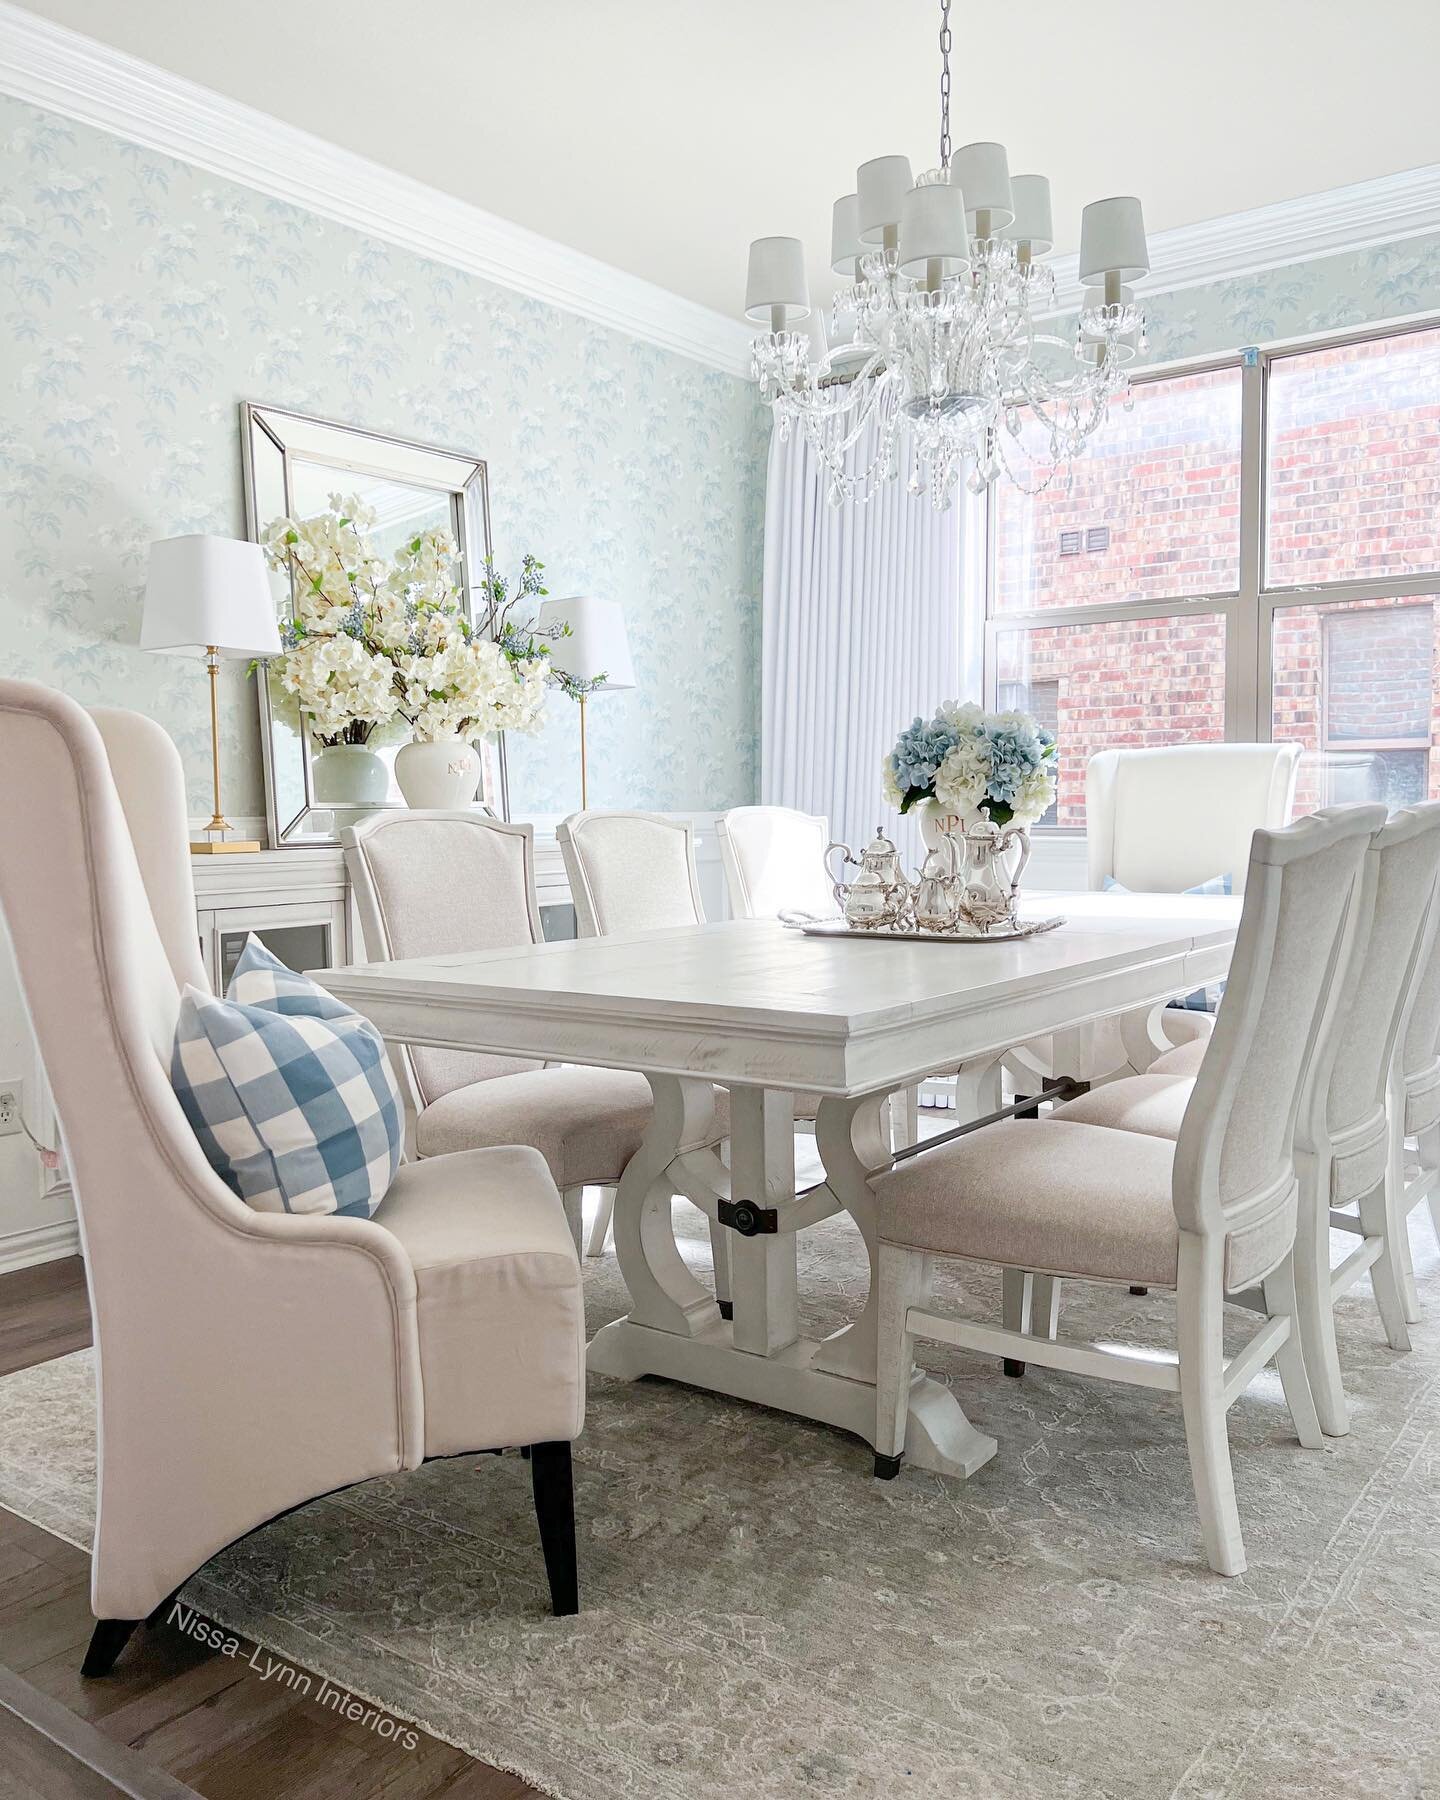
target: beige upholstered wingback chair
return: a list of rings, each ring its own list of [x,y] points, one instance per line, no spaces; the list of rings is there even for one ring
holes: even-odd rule
[[[424,1458],[528,1444],[554,1610],[576,1610],[570,1447],[584,1420],[584,1341],[580,1267],[545,1162],[530,1148],[488,1150],[403,1166],[374,1219],[251,1211],[212,1169],[187,1123],[167,1075],[182,987],[207,988],[198,952],[183,776],[176,748],[157,724],[135,713],[86,710],[38,684],[0,680],[0,762],[24,777],[0,785],[0,897],[32,1023],[57,1106],[77,1201],[95,1334],[99,1415],[99,1492],[91,1577],[96,1626],[84,1672],[104,1674],[135,1627],[216,1551],[278,1514],[343,1485],[417,1466]]]
[[[585,1067],[547,1066],[535,1060],[406,1045],[397,1050],[411,1148],[420,1158],[504,1142],[534,1145],[544,1155],[559,1188],[577,1248],[580,1244],[584,1188],[600,1187],[602,1216],[613,1206],[613,1189],[648,1128],[653,1112],[651,1088],[642,1074]],[[379,961],[527,946],[544,942],[535,893],[532,827],[473,812],[395,810],[375,813],[341,834],[368,957]]]
[[[1181,893],[1219,876],[1230,875],[1232,894],[1243,896],[1253,831],[1283,827],[1290,819],[1301,747],[1293,743],[1200,743],[1098,752],[1086,767],[1086,836],[1089,890],[1100,891],[1110,878],[1135,892]],[[1057,1067],[1057,1047],[1048,1036],[1015,1048],[1006,1062],[1018,1092],[1028,1092],[1062,1074],[1090,1082],[1133,1070],[1129,1049],[1146,1035],[1135,1031],[1123,1039],[1119,1021],[1098,1021],[1085,1049],[1067,1045]],[[1160,1038],[1145,1054],[1209,1034],[1212,1019],[1207,1013],[1169,1008],[1159,1013]]]
[[[926,1338],[1179,1394],[1204,1543],[1211,1566],[1226,1576],[1244,1572],[1245,1559],[1226,1433],[1227,1409],[1266,1363],[1275,1359],[1301,1444],[1318,1448],[1323,1441],[1309,1389],[1297,1323],[1293,1261],[1299,1189],[1293,1154],[1297,1119],[1312,1069],[1332,1039],[1353,939],[1349,928],[1359,872],[1384,808],[1359,805],[1318,813],[1282,830],[1256,832],[1227,992],[1176,1140],[1099,1125],[1066,1111],[1036,1123],[1000,1122],[918,1158],[877,1179],[880,1307],[876,1473],[893,1476],[903,1455],[915,1338]],[[929,1309],[930,1268],[938,1255],[1055,1277],[1174,1291],[1178,1362],[978,1324]],[[1227,1359],[1223,1335],[1225,1301],[1255,1294],[1265,1322]]]
[[[1137,892],[1180,893],[1220,875],[1230,875],[1234,895],[1244,893],[1253,831],[1277,828],[1289,821],[1302,746],[1284,743],[1201,743],[1098,752],[1087,765],[1086,832],[1089,889],[1100,890],[1110,878]]]

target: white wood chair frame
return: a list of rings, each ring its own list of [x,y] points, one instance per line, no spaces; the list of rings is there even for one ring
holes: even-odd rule
[[[1225,1424],[1228,1409],[1263,1367],[1274,1359],[1301,1445],[1318,1449],[1324,1443],[1308,1382],[1297,1321],[1293,1252],[1299,1185],[1293,1165],[1294,1128],[1312,1064],[1336,1025],[1341,974],[1351,951],[1355,889],[1367,842],[1384,817],[1383,807],[1352,807],[1315,814],[1286,829],[1255,833],[1246,900],[1214,1048],[1199,1073],[1175,1153],[1172,1194],[1178,1233],[1176,1304],[1178,1354],[1175,1361],[938,1314],[927,1305],[935,1251],[880,1238],[876,1474],[897,1473],[903,1449],[917,1338],[1180,1395],[1202,1534],[1210,1566],[1224,1576],[1242,1573],[1246,1565]],[[1247,1192],[1227,1196],[1221,1191],[1222,1153],[1248,1068],[1266,1002],[1287,864],[1344,844],[1351,850],[1349,881],[1331,943],[1315,947],[1325,958],[1324,974],[1290,1092],[1276,1097],[1288,1110],[1283,1159]],[[1257,1290],[1264,1321],[1240,1351],[1227,1359],[1222,1339],[1228,1249],[1234,1235],[1286,1216],[1290,1225],[1284,1252],[1243,1287]],[[1030,1276],[1014,1270],[1008,1279],[1011,1303],[1042,1308],[1053,1330],[1059,1272]]]
[[[1418,910],[1374,1082],[1372,1108],[1342,1134],[1332,1132],[1326,1114],[1333,1074],[1344,1043],[1343,1018],[1359,985],[1370,979],[1370,939],[1376,922],[1381,861],[1388,849],[1440,829],[1440,805],[1428,804],[1398,812],[1374,835],[1356,891],[1356,951],[1347,974],[1341,1004],[1342,1024],[1322,1051],[1297,1129],[1296,1162],[1302,1188],[1296,1251],[1301,1329],[1318,1416],[1326,1435],[1345,1436],[1350,1426],[1334,1330],[1334,1304],[1368,1273],[1388,1345],[1399,1352],[1411,1349],[1408,1327],[1418,1312],[1408,1317],[1406,1290],[1415,1295],[1408,1255],[1406,1219],[1419,1196],[1407,1203],[1403,1164],[1405,1098],[1401,1059],[1422,971],[1434,948],[1440,913],[1433,879],[1424,905]],[[1378,1136],[1386,1145],[1383,1177],[1369,1191],[1342,1205],[1332,1205],[1332,1169],[1373,1149]],[[1330,1238],[1332,1228],[1360,1238],[1360,1242],[1332,1268]],[[1366,1072],[1357,1071],[1344,1079],[1364,1079]]]

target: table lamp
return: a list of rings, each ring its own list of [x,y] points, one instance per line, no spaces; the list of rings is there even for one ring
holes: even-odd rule
[[[260,545],[216,535],[194,534],[157,541],[151,545],[140,639],[141,648],[155,652],[203,656],[208,670],[212,748],[213,814],[202,840],[190,843],[194,854],[257,852],[261,846],[257,841],[236,839],[222,812],[218,724],[217,677],[221,657],[255,658],[279,654],[281,648],[273,600]]]
[[[588,805],[586,753],[586,704],[590,693],[633,689],[636,685],[621,606],[618,602],[594,597],[578,596],[544,601],[537,622],[537,635],[549,639],[550,665],[565,691],[578,702],[580,714],[580,742],[582,810]]]

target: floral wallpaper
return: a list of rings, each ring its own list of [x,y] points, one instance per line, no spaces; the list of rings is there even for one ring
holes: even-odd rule
[[[208,718],[201,665],[137,649],[146,555],[151,539],[192,531],[245,534],[237,403],[253,398],[482,455],[488,460],[496,558],[513,570],[527,549],[544,559],[550,593],[599,592],[624,603],[639,687],[596,697],[589,710],[591,804],[708,810],[752,800],[756,789],[765,417],[748,383],[451,268],[407,253],[111,136],[0,96],[0,301],[8,355],[0,379],[0,667],[59,686],[82,700],[144,708],[171,729],[186,759],[193,811],[208,810]],[[519,816],[562,814],[579,806],[578,732],[573,705],[556,693],[542,737],[509,743],[512,810]],[[256,703],[243,666],[223,670],[226,802],[233,817],[264,814]]]
[[[1429,234],[1165,293],[1142,294],[1147,314],[1149,348],[1145,360],[1162,361],[1222,352],[1325,331],[1335,331],[1440,308],[1440,234]]]

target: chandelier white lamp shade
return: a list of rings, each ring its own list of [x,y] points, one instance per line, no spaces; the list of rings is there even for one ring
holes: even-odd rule
[[[977,495],[1003,475],[1033,494],[1067,472],[1117,402],[1129,402],[1126,366],[1144,346],[1144,316],[1130,288],[1150,269],[1141,202],[1128,196],[1095,200],[1081,214],[1080,276],[1090,287],[1073,334],[1055,326],[1055,276],[1044,260],[1056,243],[1049,182],[1040,174],[1011,175],[1005,146],[981,141],[950,151],[950,0],[941,0],[941,150],[935,167],[914,177],[908,157],[886,154],[859,165],[854,192],[834,202],[830,267],[844,281],[825,318],[825,353],[814,361],[809,336],[791,329],[810,311],[803,247],[797,238],[761,238],[751,245],[745,317],[769,328],[753,341],[753,373],[783,435],[802,429],[826,472],[833,504],[868,500],[908,457],[910,490],[945,508],[962,477]],[[855,453],[873,424],[865,456]]]

